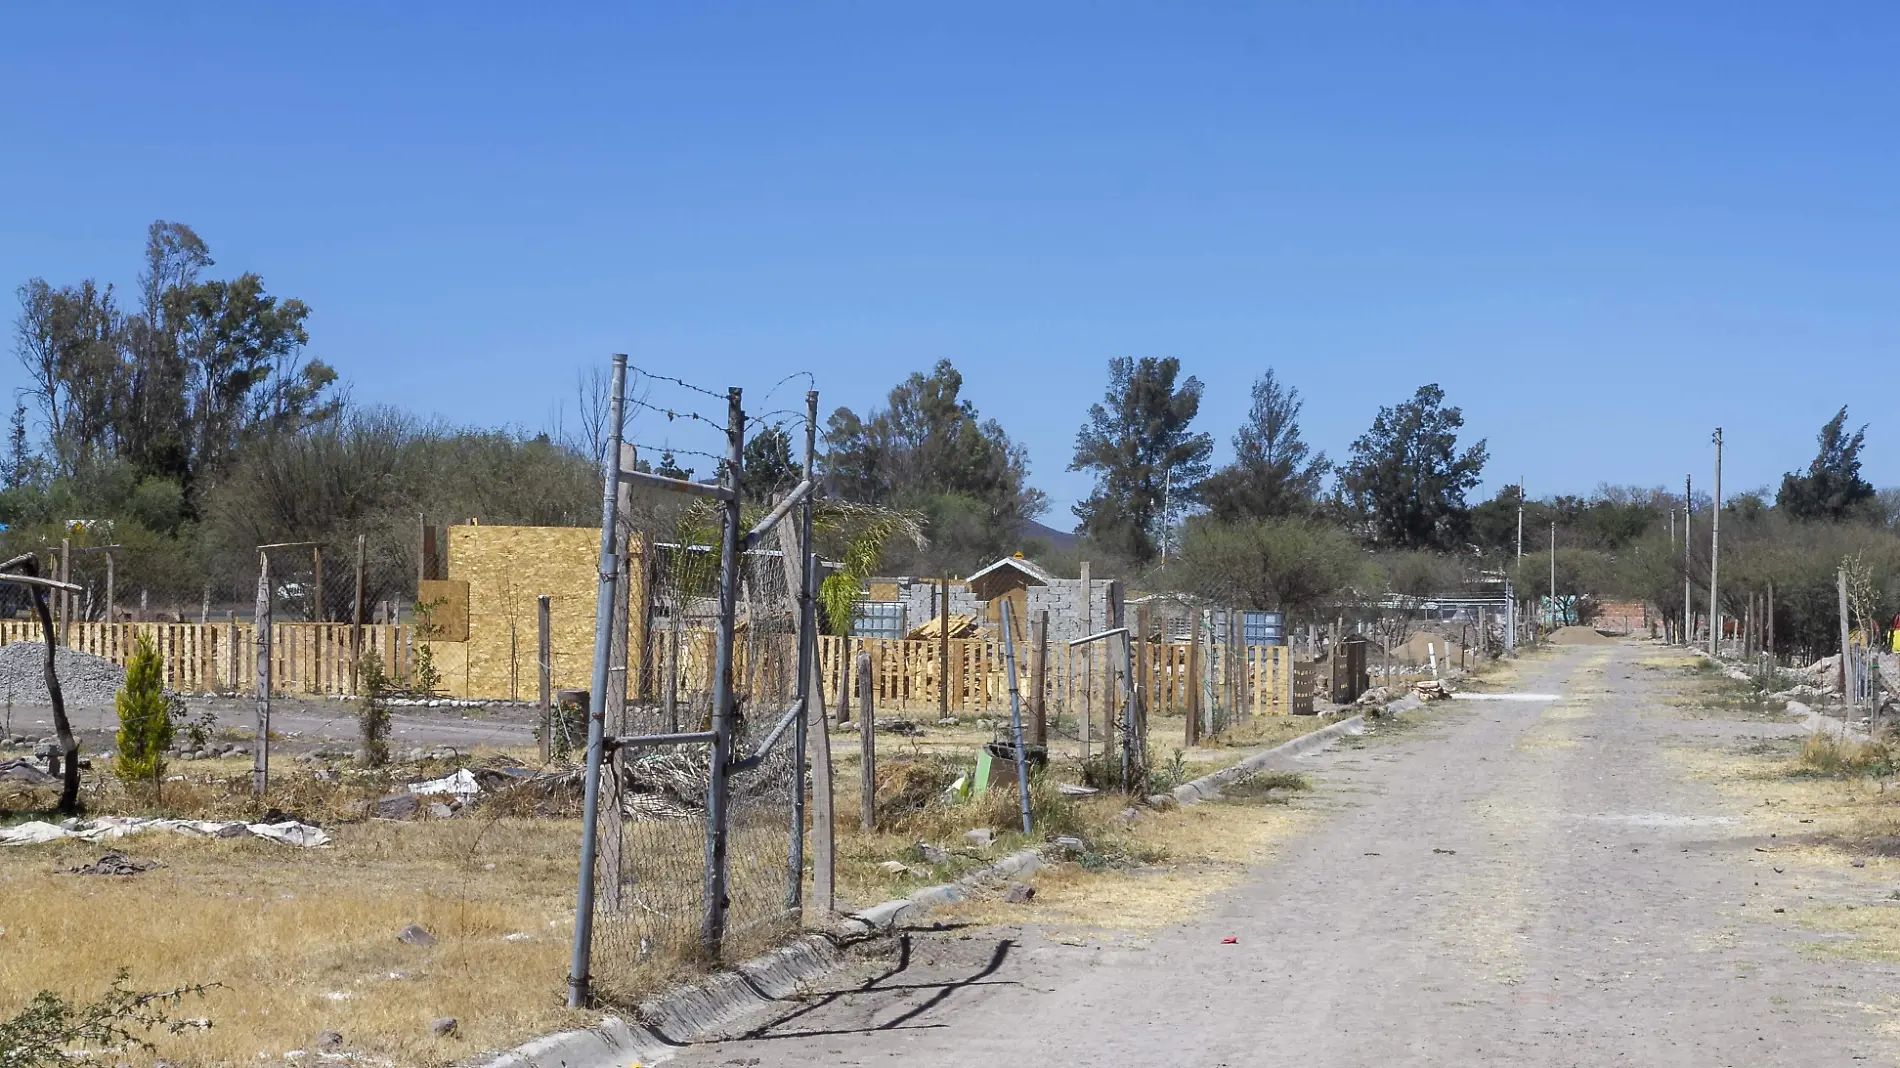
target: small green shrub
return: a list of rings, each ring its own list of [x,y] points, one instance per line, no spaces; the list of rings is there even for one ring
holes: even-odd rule
[[[387,700],[392,684],[377,654],[371,653],[361,657],[358,664],[359,692],[357,711],[360,739],[366,765],[380,766],[388,762],[391,715]]]
[[[124,782],[149,782],[155,787],[161,782],[165,765],[164,754],[172,743],[175,730],[171,697],[164,691],[161,660],[148,636],[140,635],[127,668],[126,682],[115,698],[119,725],[115,740],[117,750],[113,770]]]
[[[41,991],[16,1016],[0,1021],[0,1064],[12,1068],[53,1068],[75,1062],[66,1051],[79,1044],[88,1047],[127,1047],[150,1051],[154,1048],[143,1036],[159,1028],[176,1035],[190,1024],[172,1019],[168,1013],[188,994],[202,995],[209,987],[195,986],[162,992],[139,992],[126,987],[129,972],[121,968],[109,989],[98,999],[86,1005],[69,1004],[52,991]]]

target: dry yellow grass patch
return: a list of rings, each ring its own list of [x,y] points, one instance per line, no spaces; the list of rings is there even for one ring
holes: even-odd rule
[[[139,989],[163,989],[196,983],[219,984],[206,997],[187,1001],[180,1014],[210,1019],[211,1028],[158,1039],[159,1055],[174,1064],[235,1064],[309,1047],[319,1030],[337,1029],[351,1052],[401,1065],[436,1065],[581,1021],[562,1007],[578,856],[579,821],[468,818],[441,821],[328,825],[334,844],[324,849],[298,849],[256,839],[213,841],[156,831],[100,845],[67,842],[0,850],[0,1017],[13,1015],[41,988],[83,1003],[102,992],[122,966]],[[163,863],[157,870],[123,878],[62,874],[111,850]],[[222,810],[231,804],[219,785],[173,784],[167,807]],[[395,934],[410,923],[421,924],[439,940],[426,948],[399,943]],[[457,1036],[433,1039],[429,1023],[444,1015],[458,1018]],[[286,795],[303,790],[285,773]]]
[[[1035,875],[1036,897],[1029,905],[1013,905],[991,900],[973,900],[949,907],[951,919],[979,923],[1031,922],[1081,928],[1149,930],[1178,922],[1202,908],[1213,895],[1235,886],[1250,868],[1317,818],[1314,813],[1282,806],[1216,802],[1162,813],[1150,813],[1129,830],[1121,848],[1154,858],[1150,865],[1091,871],[1069,862]]]

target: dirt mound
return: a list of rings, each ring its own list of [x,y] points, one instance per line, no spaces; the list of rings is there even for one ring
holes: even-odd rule
[[[1550,644],[1563,645],[1614,645],[1618,639],[1606,636],[1593,628],[1573,625],[1560,628],[1549,637]]]

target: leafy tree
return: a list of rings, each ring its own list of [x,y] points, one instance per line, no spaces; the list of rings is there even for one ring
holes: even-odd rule
[[[127,665],[126,682],[115,697],[119,726],[115,739],[114,771],[124,782],[148,782],[156,789],[162,779],[165,764],[164,755],[171,744],[175,728],[170,701],[163,687],[162,666],[155,647],[148,636],[140,634]]]
[[[1073,508],[1087,538],[1138,565],[1155,559],[1157,534],[1167,519],[1172,499],[1195,501],[1200,483],[1208,476],[1212,437],[1188,429],[1198,411],[1204,385],[1194,376],[1178,382],[1180,364],[1176,358],[1113,358],[1109,364],[1110,380],[1103,402],[1091,406],[1088,423],[1080,429],[1070,470],[1095,472],[1096,486],[1092,494]]]
[[[741,489],[747,500],[763,502],[780,493],[789,491],[797,485],[802,475],[802,466],[793,460],[789,435],[782,425],[766,427],[744,445]]]
[[[827,421],[823,472],[829,496],[843,501],[921,513],[932,538],[929,552],[893,546],[893,553],[913,553],[909,563],[930,567],[962,567],[1019,549],[1027,524],[1046,509],[1045,495],[1029,486],[1027,453],[993,420],[982,420],[973,404],[961,396],[963,377],[948,361],[939,361],[928,375],[915,372],[888,394],[888,406],[862,417],[847,408],[838,408]]]
[[[1464,494],[1478,484],[1487,453],[1484,440],[1459,453],[1456,437],[1464,422],[1460,408],[1444,406],[1444,391],[1434,383],[1420,387],[1411,399],[1393,407],[1382,407],[1369,431],[1352,444],[1352,457],[1341,473],[1340,486],[1344,498],[1357,514],[1368,539],[1376,545],[1408,549],[1448,549],[1460,546],[1468,535],[1470,517]]]
[[[214,264],[203,241],[185,225],[160,221],[149,229],[139,311],[127,314],[118,307],[112,287],[89,280],[59,289],[36,277],[21,286],[16,346],[30,383],[24,393],[37,402],[58,474],[71,476],[91,460],[107,455],[129,460],[141,474],[172,479],[195,498],[197,483],[213,481],[228,468],[242,445],[257,436],[295,430],[335,413],[338,402],[329,394],[336,374],[320,361],[304,361],[306,305],[267,294],[260,276],[250,272],[230,280],[202,280],[201,273]]]
[[[1870,517],[1876,513],[1876,492],[1861,476],[1860,452],[1865,438],[1866,425],[1849,435],[1845,429],[1849,409],[1844,405],[1822,428],[1818,435],[1819,451],[1804,475],[1785,473],[1775,505],[1797,519],[1838,521],[1854,517]]]
[[[1333,603],[1365,577],[1364,556],[1339,529],[1302,518],[1251,519],[1225,523],[1210,516],[1198,516],[1186,524],[1180,557],[1167,573],[1175,588],[1220,603],[1244,609],[1285,611],[1292,616],[1308,616]]]
[[[1213,515],[1223,520],[1270,518],[1307,513],[1319,494],[1330,464],[1323,453],[1313,457],[1301,436],[1298,418],[1303,405],[1296,388],[1283,387],[1270,369],[1253,384],[1248,420],[1234,437],[1235,461],[1211,475],[1201,488],[1201,498]]]

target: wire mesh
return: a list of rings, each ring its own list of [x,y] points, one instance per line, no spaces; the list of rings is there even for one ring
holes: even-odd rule
[[[602,812],[604,848],[596,873],[597,911],[593,952],[594,984],[605,998],[628,1001],[678,965],[705,963],[702,938],[706,913],[707,815],[710,745],[698,744],[660,748],[625,748],[619,753],[617,777],[622,788],[614,813]],[[710,509],[688,507],[667,520],[636,511],[640,529],[629,532],[644,545],[644,588],[634,593],[628,700],[614,731],[622,736],[699,731],[712,728],[714,670],[719,619],[719,517]],[[780,938],[799,922],[788,901],[793,796],[798,778],[793,733],[788,727],[758,764],[732,774],[729,791],[727,900],[721,956],[736,960]],[[797,693],[797,615],[784,557],[775,550],[744,552],[739,563],[733,623],[734,760],[744,763],[790,710]]]

